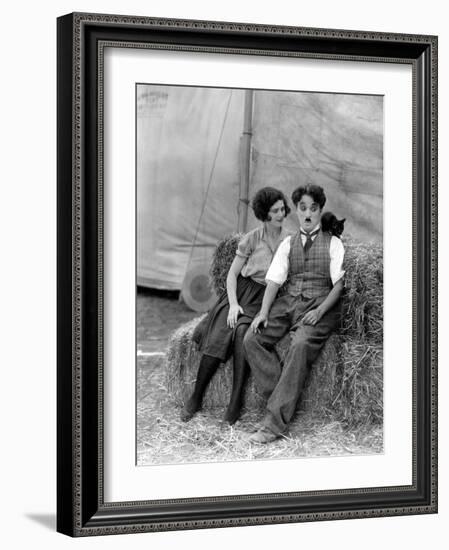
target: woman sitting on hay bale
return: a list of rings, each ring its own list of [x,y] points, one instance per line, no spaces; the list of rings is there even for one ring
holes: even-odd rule
[[[251,322],[260,309],[265,288],[265,276],[275,252],[280,244],[288,235],[283,226],[284,219],[290,211],[285,195],[280,191],[271,187],[265,187],[258,191],[251,202],[256,218],[263,222],[262,226],[251,231],[241,239],[226,279],[226,290],[205,318],[198,326],[193,335],[193,340],[197,342],[202,355],[193,392],[181,412],[181,420],[189,421],[201,407],[204,393],[212,377],[221,363],[225,362],[233,354],[233,381],[230,401],[224,418],[230,424],[234,424],[240,415],[242,404],[244,386],[249,370],[243,351],[243,338]]]

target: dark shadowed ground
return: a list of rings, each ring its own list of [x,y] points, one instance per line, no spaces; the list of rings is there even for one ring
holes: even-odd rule
[[[173,291],[161,291],[150,289],[144,289],[140,288],[137,297],[137,349],[142,353],[161,352],[165,352],[169,336],[177,327],[199,315],[198,313],[191,310],[182,302],[178,298],[178,293]]]

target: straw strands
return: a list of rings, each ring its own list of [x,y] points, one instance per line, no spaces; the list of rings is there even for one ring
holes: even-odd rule
[[[341,334],[353,338],[367,340],[371,343],[382,344],[383,338],[383,251],[382,246],[374,243],[363,243],[355,241],[350,237],[343,240],[345,248],[345,292],[343,298],[343,313]]]
[[[244,233],[236,233],[231,235],[226,236],[218,242],[213,254],[210,271],[213,287],[218,297],[226,288],[226,282],[227,274],[235,255],[239,241],[243,237]]]
[[[155,363],[154,358],[140,357],[138,363],[138,374],[137,425],[138,437],[137,460],[138,465],[211,462],[262,459],[283,459],[303,457],[365,455],[383,452],[383,443],[382,427],[378,424],[362,425],[349,429],[340,421],[304,413],[297,415],[290,424],[288,432],[279,439],[269,445],[259,446],[248,442],[249,435],[256,430],[263,416],[263,410],[256,408],[246,409],[235,427],[222,422],[225,407],[205,408],[201,411],[188,423],[182,422],[179,417],[179,409],[168,394],[165,381],[165,366],[161,360]]]

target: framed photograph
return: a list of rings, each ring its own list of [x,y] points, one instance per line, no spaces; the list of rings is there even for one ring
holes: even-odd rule
[[[80,536],[430,513],[437,513],[437,39],[431,36],[77,13],[58,18],[58,532]]]

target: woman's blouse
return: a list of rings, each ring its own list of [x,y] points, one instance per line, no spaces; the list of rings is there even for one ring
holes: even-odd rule
[[[292,233],[282,228],[274,248],[271,248],[266,235],[265,227],[261,226],[251,231],[244,236],[239,243],[236,253],[236,255],[247,259],[241,271],[242,277],[250,277],[257,282],[266,285],[265,277],[274,255],[279,245],[285,238]]]

